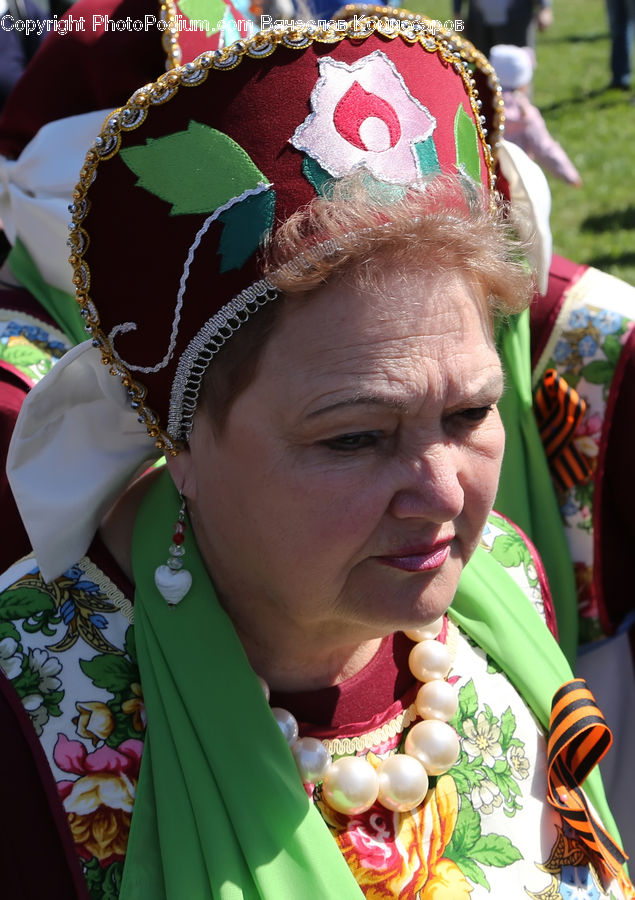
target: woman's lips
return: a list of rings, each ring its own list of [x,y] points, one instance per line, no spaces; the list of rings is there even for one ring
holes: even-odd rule
[[[427,548],[423,548],[410,551],[397,555],[377,557],[380,563],[405,571],[412,572],[429,571],[440,567],[446,560],[450,552],[451,541],[448,540]]]

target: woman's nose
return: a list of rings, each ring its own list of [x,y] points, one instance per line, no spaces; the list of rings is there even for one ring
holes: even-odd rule
[[[457,448],[443,444],[434,444],[405,465],[405,472],[400,485],[394,494],[389,507],[389,512],[397,518],[409,518],[420,517],[440,524],[454,519],[463,511],[464,493],[460,478],[460,468]]]

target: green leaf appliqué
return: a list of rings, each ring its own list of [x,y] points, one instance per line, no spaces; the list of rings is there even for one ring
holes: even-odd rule
[[[269,234],[273,225],[275,206],[275,195],[273,189],[246,197],[241,203],[233,205],[219,216],[219,220],[224,225],[219,245],[218,252],[221,257],[221,272],[240,268],[255,251],[264,237]]]
[[[462,722],[469,718],[475,718],[478,708],[478,700],[473,682],[471,679],[459,690],[459,704],[457,712],[451,721],[457,726]]]
[[[120,155],[127,166],[137,177],[137,184],[152,194],[171,204],[171,215],[211,213],[233,202],[239,202],[245,194],[271,184],[238,143],[224,133],[195,121],[190,121],[187,130],[155,139],[150,138],[144,144],[122,149]],[[209,172],[215,172],[215,177],[209,178]]]
[[[456,149],[456,161],[457,169],[464,172],[476,182],[481,183],[481,172],[477,131],[473,120],[465,111],[462,105],[460,105],[455,116],[454,125],[454,130]]]
[[[494,540],[491,551],[493,557],[502,565],[506,568],[514,568],[520,565],[524,562],[531,559],[529,551],[517,535],[499,535]]]
[[[208,38],[219,30],[219,25],[223,18],[226,8],[227,8],[223,0],[180,0],[178,7],[181,13],[191,21],[206,24],[205,33]]]
[[[607,385],[611,382],[615,369],[615,364],[605,360],[595,360],[582,368],[580,373],[582,377],[592,384],[603,385]],[[567,374],[567,380],[570,380]]]

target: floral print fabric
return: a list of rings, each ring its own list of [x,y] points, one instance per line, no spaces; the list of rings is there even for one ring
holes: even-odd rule
[[[0,360],[16,368],[33,384],[40,380],[51,368],[54,364],[71,346],[67,338],[57,329],[21,312],[0,309]]]
[[[42,580],[34,559],[25,559],[3,576],[4,588],[0,597],[0,669],[12,684],[40,740],[52,770],[91,895],[96,898],[118,896],[143,745],[145,720],[134,647],[131,602],[86,558],[49,585]]]
[[[594,504],[597,466],[602,444],[607,404],[613,379],[624,346],[635,324],[633,313],[635,294],[632,287],[590,268],[568,291],[552,333],[533,375],[534,388],[548,368],[556,369],[587,403],[586,413],[575,434],[574,441],[576,448],[588,465],[592,474],[589,480],[557,493],[576,576],[580,622],[580,644],[605,637],[605,618],[600,590],[594,579]]]
[[[554,899],[574,897],[622,900],[635,897],[628,882],[621,878],[606,886],[574,835],[565,830],[557,814],[546,805],[545,743],[533,717],[505,676],[454,625],[446,625],[443,635],[454,659],[450,678],[459,688],[459,709],[452,723],[461,738],[461,756],[451,771],[438,778],[426,803],[411,814],[392,814],[377,804],[364,814],[350,818],[339,815],[323,803],[319,785],[312,796],[368,900],[407,898],[414,900],[477,900],[481,897]],[[132,603],[86,558],[49,585],[44,582],[32,557],[15,565],[0,581],[0,669],[12,684],[38,736],[52,770],[90,893],[94,899],[118,897],[139,772],[146,722],[134,644]],[[492,514],[482,541],[524,588],[540,615],[542,600],[534,559],[517,531],[504,519]],[[381,757],[399,750],[406,732],[385,721],[387,736],[370,745],[358,751],[376,765]]]
[[[458,633],[451,677],[459,687],[459,709],[452,723],[461,738],[461,755],[455,767],[438,779],[427,802],[412,813],[392,813],[377,804],[363,814],[349,818],[333,812],[323,801],[318,788],[313,797],[361,886],[368,900],[386,900],[397,897],[407,900],[477,900],[484,897],[552,900],[574,897],[578,900],[635,897],[629,882],[621,877],[607,886],[582,845],[546,803],[546,748],[532,715],[503,674],[463,635]],[[390,752],[398,752],[401,742],[398,737],[393,748],[367,751],[371,764]],[[577,893],[571,893],[570,885],[585,886]]]

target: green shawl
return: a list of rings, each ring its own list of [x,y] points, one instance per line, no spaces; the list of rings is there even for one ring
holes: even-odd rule
[[[87,340],[87,336],[83,321],[80,315],[79,306],[74,297],[62,290],[53,286],[45,281],[40,272],[22,241],[18,238],[6,259],[13,274],[19,282],[23,286],[31,293],[64,333],[75,345]]]
[[[272,717],[258,681],[250,667],[232,625],[217,600],[190,530],[186,542],[186,566],[193,575],[193,587],[177,609],[170,609],[154,587],[154,569],[165,562],[166,549],[178,509],[178,496],[168,476],[160,476],[145,498],[136,522],[133,546],[135,593],[135,636],[149,723],[121,893],[122,900],[236,900],[258,898],[281,900],[309,897],[358,900],[362,893],[318,812],[306,796],[284,738]],[[546,731],[553,692],[572,674],[554,639],[519,587],[487,552],[479,548],[464,573],[449,615],[503,667]],[[613,830],[597,770],[587,781],[587,791],[606,825]]]
[[[574,571],[564,529],[543,446],[533,412],[531,377],[529,311],[527,310],[498,327],[497,344],[506,379],[506,391],[498,406],[506,431],[506,445],[498,491],[494,508],[505,515],[521,528],[536,545],[547,571],[557,617],[560,645],[571,666],[575,664],[578,640],[578,615]]]

